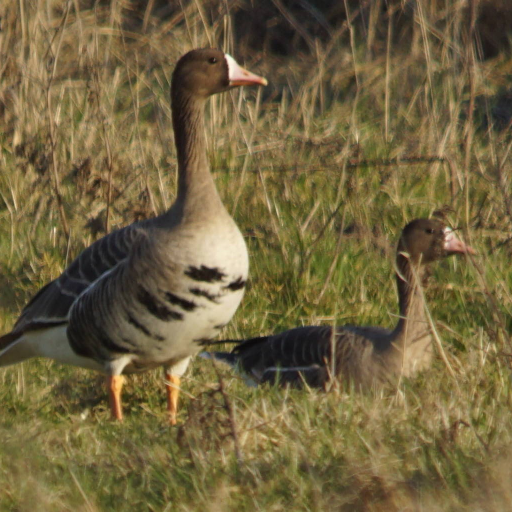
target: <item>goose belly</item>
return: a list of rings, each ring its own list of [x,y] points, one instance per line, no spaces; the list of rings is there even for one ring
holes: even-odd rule
[[[212,244],[200,251],[177,251],[182,256],[179,260],[162,258],[163,251],[140,252],[140,258],[119,266],[92,286],[75,302],[71,310],[67,333],[71,347],[78,355],[92,358],[105,366],[106,370],[117,360],[127,360],[124,373],[143,371],[161,365],[172,365],[196,353],[227,324],[235,312],[243,296],[248,272],[248,256],[240,234],[241,244],[231,250],[217,250]]]
[[[132,322],[125,326],[125,331],[130,332],[142,349],[132,357],[132,365],[126,370],[131,371],[142,371],[148,368],[165,364],[171,365],[200,351],[203,346],[213,339],[230,320],[235,312],[243,296],[243,291],[237,291],[215,304],[209,304],[201,300],[189,301],[195,305],[194,310],[188,305],[184,308],[172,303],[173,318],[169,320],[159,318],[156,322],[153,318],[143,315],[139,317],[145,326],[151,326],[150,334],[141,331],[139,326],[134,326]]]

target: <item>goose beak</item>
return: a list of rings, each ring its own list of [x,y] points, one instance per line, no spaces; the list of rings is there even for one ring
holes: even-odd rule
[[[445,230],[445,237],[444,248],[448,254],[470,254],[475,255],[476,251],[470,246],[461,241],[450,228],[446,227]]]
[[[225,53],[225,57],[228,65],[228,73],[229,85],[230,87],[250,85],[259,85],[266,86],[268,83],[266,79],[250,72],[243,68],[229,55]]]

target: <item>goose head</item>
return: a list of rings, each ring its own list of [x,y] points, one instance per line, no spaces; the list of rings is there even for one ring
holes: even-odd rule
[[[433,219],[415,219],[405,226],[402,232],[398,247],[398,254],[406,253],[411,262],[425,264],[435,261],[454,254],[475,254],[474,250],[471,246],[467,245],[457,237],[452,229],[439,220]]]
[[[172,95],[178,90],[184,90],[195,97],[205,99],[210,96],[238,86],[251,85],[267,85],[267,80],[242,68],[231,56],[217,49],[197,49],[189,52],[180,58],[173,73],[172,86]]]

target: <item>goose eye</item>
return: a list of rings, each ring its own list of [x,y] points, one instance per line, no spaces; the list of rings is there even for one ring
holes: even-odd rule
[[[427,228],[426,227],[425,232],[429,234],[433,234],[434,233],[434,229],[432,228]]]
[[[214,64],[218,62],[218,59],[216,57],[212,57],[208,59],[208,61],[210,64]]]

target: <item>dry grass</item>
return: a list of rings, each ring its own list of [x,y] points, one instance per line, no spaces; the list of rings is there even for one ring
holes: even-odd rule
[[[296,55],[271,53],[265,39],[259,47],[238,46],[232,22],[239,7],[196,2],[184,3],[161,21],[143,8],[140,25],[126,26],[127,3],[96,4],[21,0],[1,7],[0,57],[0,233],[1,331],[8,331],[23,304],[82,249],[106,230],[162,211],[174,201],[176,166],[168,102],[169,75],[178,56],[193,47],[218,44],[271,82],[265,91],[241,90],[213,99],[208,113],[209,149],[219,191],[247,237],[251,258],[251,288],[225,336],[246,337],[314,322],[393,324],[396,311],[391,259],[398,230],[409,220],[444,208],[449,222],[461,228],[480,254],[472,260],[452,260],[436,269],[430,303],[457,385],[440,360],[423,376],[377,396],[360,396],[350,391],[322,393],[249,388],[222,368],[223,395],[216,372],[207,362],[197,361],[187,379],[179,428],[165,428],[161,374],[153,372],[131,379],[126,391],[127,419],[122,426],[109,422],[101,380],[86,371],[35,361],[0,371],[1,434],[0,505],[1,510],[325,510],[508,510],[512,499],[510,378],[512,283],[510,270],[512,209],[508,91],[512,61],[503,53],[490,60],[480,61],[471,18],[459,3],[446,0],[439,9],[381,10],[347,2],[348,22],[338,18],[327,39],[317,39],[292,11],[287,22],[307,40],[307,51],[298,43]],[[237,432],[240,458],[234,454],[233,428]]]

